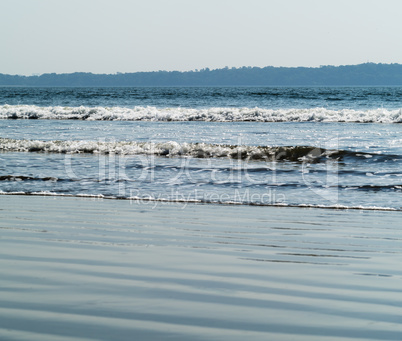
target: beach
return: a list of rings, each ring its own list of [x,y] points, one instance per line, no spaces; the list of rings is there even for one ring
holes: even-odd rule
[[[2,272],[0,279],[0,340],[9,340],[243,340],[247,338],[251,340],[400,340],[402,335],[401,246],[400,212],[360,210],[345,210],[235,205],[201,204],[67,197],[0,195],[0,261]]]
[[[0,127],[0,341],[402,341],[402,56],[397,43],[402,26],[400,18],[401,1],[345,1],[230,1],[90,1],[0,1],[1,19]]]

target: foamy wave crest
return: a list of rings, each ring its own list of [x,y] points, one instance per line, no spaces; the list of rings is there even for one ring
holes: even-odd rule
[[[402,109],[394,110],[377,109],[364,111],[344,109],[340,110],[330,110],[323,108],[301,109],[283,109],[241,108],[207,108],[203,109],[185,108],[167,108],[145,107],[138,106],[133,108],[115,107],[62,107],[58,106],[52,107],[42,107],[31,105],[2,105],[0,109],[0,119],[64,119],[87,120],[116,120],[139,121],[203,121],[226,122],[244,121],[265,122],[346,122],[369,123],[402,123]]]
[[[327,156],[339,153],[339,151],[330,151],[309,146],[286,146],[282,147],[233,145],[223,145],[200,143],[179,143],[174,141],[166,142],[146,142],[124,141],[60,141],[20,140],[0,138],[0,151],[25,152],[37,152],[58,153],[73,154],[80,153],[103,154],[135,155],[137,154],[154,155],[170,157],[179,157],[214,158],[222,157],[238,159],[259,160],[282,160],[299,161],[307,158],[316,159],[322,156]]]
[[[7,152],[36,152],[53,153],[74,154],[87,153],[91,154],[146,155],[153,155],[169,157],[221,158],[227,158],[247,160],[256,160],[277,161],[281,160],[290,161],[300,161],[319,162],[328,158],[337,159],[351,158],[356,161],[361,159],[366,160],[369,158],[382,161],[387,160],[401,159],[401,155],[375,154],[342,150],[337,150],[325,149],[312,146],[259,146],[237,145],[210,144],[204,143],[179,143],[175,141],[163,142],[110,141],[61,141],[19,140],[4,138],[0,138],[0,151]]]

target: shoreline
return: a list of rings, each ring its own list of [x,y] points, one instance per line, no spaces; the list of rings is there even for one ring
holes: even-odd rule
[[[261,207],[284,208],[294,208],[338,210],[372,211],[398,212],[402,212],[402,207],[398,209],[390,207],[365,206],[354,206],[334,205],[330,206],[309,204],[288,204],[282,203],[272,204],[252,202],[244,202],[226,201],[228,202],[216,201],[200,200],[196,199],[192,200],[180,199],[174,199],[138,197],[123,197],[107,196],[100,194],[65,194],[49,192],[4,192],[0,191],[0,196],[21,196],[65,198],[74,198],[108,200],[113,200],[128,201],[136,203],[141,203],[145,205],[149,203],[155,203],[155,207],[160,204],[165,205],[171,205],[180,204],[185,206],[190,205],[213,205],[230,206]]]

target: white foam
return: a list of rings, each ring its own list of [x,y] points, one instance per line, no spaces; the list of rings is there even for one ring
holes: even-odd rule
[[[346,122],[369,123],[402,123],[402,109],[396,110],[377,109],[367,110],[353,110],[349,109],[333,110],[322,108],[300,109],[279,109],[247,108],[221,108],[217,107],[200,109],[188,108],[162,108],[137,106],[132,108],[118,107],[63,107],[59,106],[51,107],[42,107],[31,105],[2,105],[0,109],[0,119],[66,119],[89,120],[116,120],[139,121],[202,121],[225,122],[243,121],[266,122]]]
[[[298,160],[302,156],[308,155],[314,148],[309,146],[279,147],[252,146],[242,145],[224,145],[201,143],[179,143],[174,141],[164,142],[109,141],[85,141],[81,140],[75,141],[68,140],[64,141],[19,140],[4,138],[0,138],[0,151],[19,152],[38,152],[53,153],[76,154],[80,153],[103,154],[134,155],[155,155],[171,157],[195,157],[200,158],[223,157],[239,159],[268,159],[272,158]]]

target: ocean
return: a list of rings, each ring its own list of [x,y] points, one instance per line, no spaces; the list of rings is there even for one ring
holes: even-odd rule
[[[15,88],[0,88],[0,318],[0,340],[10,341],[211,340],[345,341],[402,339],[401,250],[402,170],[401,104],[402,88],[166,88]]]
[[[402,113],[401,104],[402,88],[396,87],[326,87],[279,87],[275,88],[241,87],[43,88],[2,87],[0,93],[0,194],[13,194],[67,196],[81,196],[149,201],[156,203],[180,202],[184,204],[194,202],[240,205],[256,205],[391,210],[402,210],[402,140],[401,133]]]

